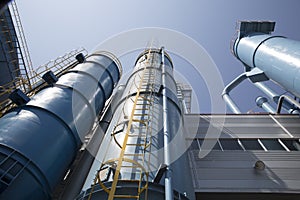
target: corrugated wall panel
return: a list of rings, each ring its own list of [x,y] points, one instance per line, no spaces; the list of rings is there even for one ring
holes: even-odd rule
[[[192,114],[188,115],[185,115],[185,124],[187,128],[187,137],[194,138],[192,137],[205,138],[203,137],[211,138],[218,137],[218,133],[222,130],[221,138],[235,137],[240,138],[291,138],[291,135],[296,138],[300,138],[300,118],[295,115],[277,115],[273,116],[267,115],[201,115]],[[210,119],[212,118],[222,121],[223,117],[225,124],[219,124],[213,123],[208,135],[208,128],[210,124]]]
[[[272,151],[267,152],[261,151],[212,151],[205,157],[200,159],[198,156],[199,151],[193,150],[189,152],[189,156],[192,170],[195,176],[194,185],[196,191],[225,192],[260,192],[264,191],[291,192],[300,192],[300,152]],[[261,160],[266,164],[266,168],[263,170],[258,170],[254,169],[254,165],[257,160]]]

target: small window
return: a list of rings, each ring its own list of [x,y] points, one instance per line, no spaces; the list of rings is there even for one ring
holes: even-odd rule
[[[246,150],[264,150],[260,144],[259,143],[257,139],[240,139],[241,142],[245,149]]]
[[[213,144],[215,145],[213,146],[212,150],[217,150],[222,151],[222,148],[221,148],[219,143],[218,140],[214,139],[216,140],[211,139],[207,139],[207,141],[212,143]],[[202,145],[204,140],[203,139],[199,139],[200,147],[200,149],[203,149]],[[205,150],[209,150],[211,149],[207,149]]]
[[[299,141],[295,140],[285,139],[281,139],[281,140],[287,148],[291,151],[299,151],[300,149],[300,145]]]
[[[285,148],[279,143],[278,139],[260,139],[263,144],[266,148],[268,150],[284,150],[285,152]]]
[[[243,150],[243,149],[238,142],[238,140],[236,139],[221,139],[219,140],[221,144],[224,151],[227,150]]]

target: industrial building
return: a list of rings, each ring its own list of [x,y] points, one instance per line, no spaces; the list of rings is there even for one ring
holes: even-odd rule
[[[177,82],[174,77],[174,64],[168,52],[168,47],[153,48],[149,47],[142,51],[137,58],[131,73],[124,83],[118,84],[123,74],[122,65],[116,56],[109,52],[98,49],[89,54],[83,49],[73,51],[54,61],[35,69],[32,68],[16,7],[14,0],[11,7],[2,9],[0,19],[0,107],[0,199],[162,199],[296,199],[300,196],[300,120],[299,116],[300,102],[300,43],[281,36],[272,35],[276,22],[264,21],[239,21],[236,37],[231,46],[232,53],[246,70],[225,87],[221,95],[231,112],[217,114],[191,113],[192,90],[187,84]],[[263,111],[259,113],[242,113],[229,93],[244,80],[249,80],[266,95],[257,98],[256,103]],[[268,80],[272,80],[286,90],[288,94],[280,95],[263,83]],[[268,100],[274,101],[276,108]]]

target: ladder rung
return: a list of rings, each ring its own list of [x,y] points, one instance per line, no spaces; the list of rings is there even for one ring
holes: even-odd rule
[[[141,89],[149,91],[153,90],[154,87],[149,85],[145,86],[142,86]]]
[[[148,135],[144,134],[128,134],[129,137],[146,137]]]
[[[134,114],[134,116],[149,116],[149,114],[137,113],[138,114]]]
[[[124,156],[144,156],[144,154],[124,154]]]
[[[127,146],[145,146],[145,144],[141,144],[133,143],[129,143],[131,144],[127,144]]]
[[[141,97],[136,100],[141,101],[146,101],[153,102],[153,100],[152,99],[148,99],[144,97]]]
[[[139,199],[139,198],[138,194],[137,196],[133,195],[114,195],[115,198],[134,198]]]
[[[143,123],[147,123],[149,120],[148,119],[144,119],[138,118],[139,119],[133,118],[133,120],[132,118],[133,122],[138,122],[144,124],[142,125],[147,125],[145,124]]]
[[[138,130],[147,128],[144,126],[145,125],[141,126],[132,126],[131,129],[136,130],[137,129]]]
[[[127,166],[129,165],[125,166],[127,165],[123,166],[125,165],[120,166],[123,168],[133,168],[140,169],[142,171],[140,168],[140,166],[135,165],[131,166]],[[135,180],[127,180],[130,181],[137,181]]]
[[[142,99],[138,99],[137,101],[137,105],[147,105],[145,106],[149,105],[153,105],[151,104],[155,101],[153,100],[148,100]]]
[[[143,84],[146,85],[147,84],[148,85],[152,85],[150,84],[154,83],[154,77],[147,77],[146,79],[148,80],[145,80]]]
[[[140,106],[146,106],[144,107],[149,106],[150,108],[151,104],[150,104],[138,103],[135,105]]]
[[[138,98],[147,99],[149,98],[146,98],[151,96],[148,94],[144,94],[146,95],[139,95]]]
[[[142,84],[142,85],[146,85],[150,86],[153,82],[152,80],[154,79],[151,77],[147,77],[146,79],[148,80],[144,80]]]
[[[141,87],[151,87],[152,86],[151,82],[149,83],[148,79],[146,84],[142,84]]]
[[[136,100],[141,101],[151,101],[149,102],[153,101],[153,99],[149,99],[145,97],[140,97]]]

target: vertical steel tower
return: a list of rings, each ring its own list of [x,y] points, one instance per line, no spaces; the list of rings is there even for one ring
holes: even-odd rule
[[[182,133],[181,127],[182,113],[177,96],[177,90],[176,83],[173,77],[173,66],[170,57],[163,49],[150,49],[146,50],[139,55],[132,74],[128,79],[126,85],[123,95],[115,109],[113,117],[107,131],[85,184],[80,199],[120,199],[124,198],[135,199],[174,199],[190,199],[194,199],[194,195],[187,159],[185,154],[172,163],[172,153],[168,144],[174,137]],[[184,137],[180,142],[184,144]]]

